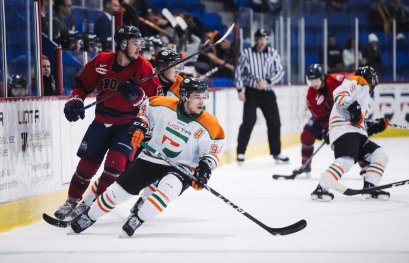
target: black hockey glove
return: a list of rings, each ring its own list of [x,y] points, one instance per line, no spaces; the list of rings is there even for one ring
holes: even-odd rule
[[[328,128],[324,128],[322,131],[322,135],[321,135],[326,144],[329,144],[330,143],[329,134]]]
[[[378,133],[383,131],[388,127],[389,123],[389,119],[387,118],[377,118],[379,119],[371,120],[367,121],[366,123],[368,136],[370,136]]]
[[[207,183],[211,175],[211,170],[209,166],[205,161],[201,160],[196,168],[193,176],[195,179],[196,180],[192,180],[192,182],[191,186],[196,190],[202,190]]]
[[[355,124],[360,124],[361,121],[362,123],[362,116],[361,107],[357,101],[356,101],[352,103],[347,109],[350,114],[350,121]]]
[[[132,120],[132,121],[128,130],[128,137],[134,149],[137,149],[140,145],[140,144],[143,140],[148,129],[149,123],[148,119],[144,116],[139,116]]]
[[[83,100],[81,98],[77,97],[71,97],[66,103],[64,107],[64,112],[66,119],[70,122],[74,122],[78,120],[79,118],[83,119],[85,118],[85,114],[84,110],[80,111],[84,106]]]
[[[133,80],[134,79],[131,79],[125,82],[121,82],[118,87],[118,91],[124,98],[128,100],[128,101],[133,107],[137,107],[142,103],[144,99],[145,93]]]

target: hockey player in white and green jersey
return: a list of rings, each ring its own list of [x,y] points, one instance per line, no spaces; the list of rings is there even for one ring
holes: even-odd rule
[[[322,177],[318,186],[311,194],[311,200],[328,201],[333,199],[334,195],[328,191],[329,186],[325,184],[327,178],[332,178],[338,181],[358,161],[370,163],[364,174],[364,188],[372,187],[378,185],[382,177],[388,162],[388,156],[382,148],[375,143],[369,140],[368,136],[381,132],[388,127],[388,118],[381,118],[369,121],[364,121],[368,116],[369,110],[370,96],[379,82],[377,73],[372,67],[366,66],[360,68],[355,72],[355,76],[350,76],[345,79],[339,87],[333,91],[334,101],[330,116],[329,131],[330,143],[334,151],[335,159],[328,169],[322,173]],[[388,192],[382,191],[376,191],[362,196],[368,198],[387,200],[390,196]]]
[[[212,172],[217,166],[223,152],[224,136],[224,131],[214,116],[205,111],[204,107],[208,98],[208,87],[203,81],[195,78],[187,78],[182,81],[180,89],[181,100],[170,97],[153,97],[145,101],[136,119],[132,122],[130,130],[132,146],[138,147],[148,130],[152,131],[152,137],[149,142],[149,146],[165,155],[171,160],[180,164],[193,172],[195,180],[191,179],[160,159],[155,158],[148,150],[144,149],[135,161],[131,163],[117,181],[98,197],[88,210],[72,221],[71,228],[76,233],[80,233],[89,227],[99,218],[114,209],[116,205],[125,201],[134,195],[138,195],[141,190],[157,180],[160,180],[156,191],[151,194],[137,212],[129,217],[123,228],[126,235],[132,236],[134,232],[142,223],[151,219],[165,209],[171,201],[178,197],[189,185],[198,190],[202,189],[209,179]]]

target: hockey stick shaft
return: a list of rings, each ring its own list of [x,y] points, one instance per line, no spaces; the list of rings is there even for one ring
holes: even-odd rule
[[[215,73],[219,70],[219,66],[217,66],[212,69],[208,71],[201,76],[199,78],[203,80],[204,80],[204,79],[209,77]]]
[[[302,165],[300,170],[302,170],[306,168],[311,162],[313,158],[326,143],[324,140],[322,143],[315,151],[306,161],[303,165]],[[297,175],[301,174],[300,173],[293,171],[293,174],[291,175],[282,175],[274,174],[273,177],[274,179],[283,178],[287,178],[294,179]]]
[[[342,184],[337,179],[330,175],[326,173],[324,173],[322,177],[322,179],[325,185],[345,195],[351,196],[360,194],[369,193],[380,190],[404,185],[409,184],[409,179],[392,183],[368,188],[360,189],[354,189],[348,188]]]
[[[404,125],[395,124],[391,123],[390,122],[388,126],[393,128],[397,128],[407,130],[409,130],[409,127]]]
[[[234,27],[234,23],[233,23],[222,37],[218,41],[207,47],[192,54],[185,58],[181,60],[176,61],[165,67],[155,72],[144,78],[137,81],[136,84],[139,85],[139,84],[151,79],[169,69],[181,64],[197,55],[199,55],[206,52],[215,46],[221,43],[230,33],[233,29]],[[119,94],[118,92],[113,92],[113,93],[94,102],[84,107],[79,110],[81,112],[99,103],[107,100]]]
[[[273,235],[285,235],[294,233],[299,231],[305,228],[307,224],[306,220],[301,220],[289,226],[281,228],[272,228],[267,226],[257,219],[252,216],[244,210],[216,191],[207,185],[205,183],[204,188],[217,197],[223,201],[237,211]],[[171,160],[163,154],[157,151],[150,146],[144,142],[142,142],[141,146],[146,149],[153,155],[165,161],[172,166],[191,179],[195,180],[194,176],[193,176],[191,171],[184,167],[182,165]]]

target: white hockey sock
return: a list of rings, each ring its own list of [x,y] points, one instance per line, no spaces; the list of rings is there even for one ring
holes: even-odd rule
[[[344,157],[338,158],[329,166],[327,170],[322,173],[322,177],[327,176],[331,176],[337,181],[347,172],[351,169],[350,168],[354,165],[354,159],[350,157],[346,156]],[[322,179],[321,179],[319,184],[326,190],[330,189],[329,188]]]
[[[370,163],[367,169],[364,177],[366,181],[371,183],[376,186],[378,185],[383,175],[385,169],[389,161],[388,155],[385,152],[382,148],[378,148],[369,156],[368,161],[369,159]]]
[[[115,182],[110,186],[98,197],[92,205],[88,213],[91,219],[96,220],[107,213],[111,212],[116,206],[116,205],[125,201],[132,197],[133,195],[124,190],[120,185]]]
[[[96,194],[97,192],[97,188],[99,179],[97,179],[91,186],[90,190],[89,188],[88,190],[83,198],[83,202],[87,205],[91,205],[93,203],[97,196]]]

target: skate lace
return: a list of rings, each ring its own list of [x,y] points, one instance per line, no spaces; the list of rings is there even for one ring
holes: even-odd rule
[[[71,211],[72,211],[74,205],[70,203],[67,201],[62,205],[60,206],[58,210],[60,213],[64,213],[65,214],[70,212]]]
[[[73,210],[72,216],[75,217],[79,215],[85,211],[89,206],[85,205],[87,204],[81,203]]]

